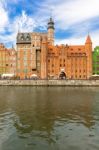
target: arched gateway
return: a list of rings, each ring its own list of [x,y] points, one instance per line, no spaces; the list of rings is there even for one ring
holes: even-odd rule
[[[64,71],[61,71],[60,75],[59,73],[59,79],[66,79],[66,75]]]

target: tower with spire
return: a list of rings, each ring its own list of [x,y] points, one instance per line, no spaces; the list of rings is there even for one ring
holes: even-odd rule
[[[49,45],[54,45],[54,30],[55,30],[54,26],[54,22],[52,18],[51,16],[48,22],[48,28],[47,26],[48,34],[48,41]]]
[[[87,76],[89,79],[92,75],[92,43],[90,35],[88,34],[85,44],[85,48],[87,56]]]

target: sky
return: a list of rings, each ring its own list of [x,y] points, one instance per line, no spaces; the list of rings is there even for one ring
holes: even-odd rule
[[[21,32],[47,32],[47,23],[50,17],[52,16],[55,23],[55,44],[65,44],[74,45],[78,44],[79,45],[83,45],[85,42],[88,33],[91,37],[93,45],[93,48],[98,45],[99,45],[99,0],[0,0],[0,43],[4,43],[6,47],[12,47],[12,44],[15,48],[16,42],[16,38],[18,31]]]

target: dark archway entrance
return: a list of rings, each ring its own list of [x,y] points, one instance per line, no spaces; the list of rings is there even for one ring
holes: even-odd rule
[[[64,71],[61,71],[60,76],[59,74],[59,79],[66,79],[66,75]]]

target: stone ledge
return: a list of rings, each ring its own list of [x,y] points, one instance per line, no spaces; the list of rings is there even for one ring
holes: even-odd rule
[[[0,80],[0,86],[99,86],[99,80]]]

